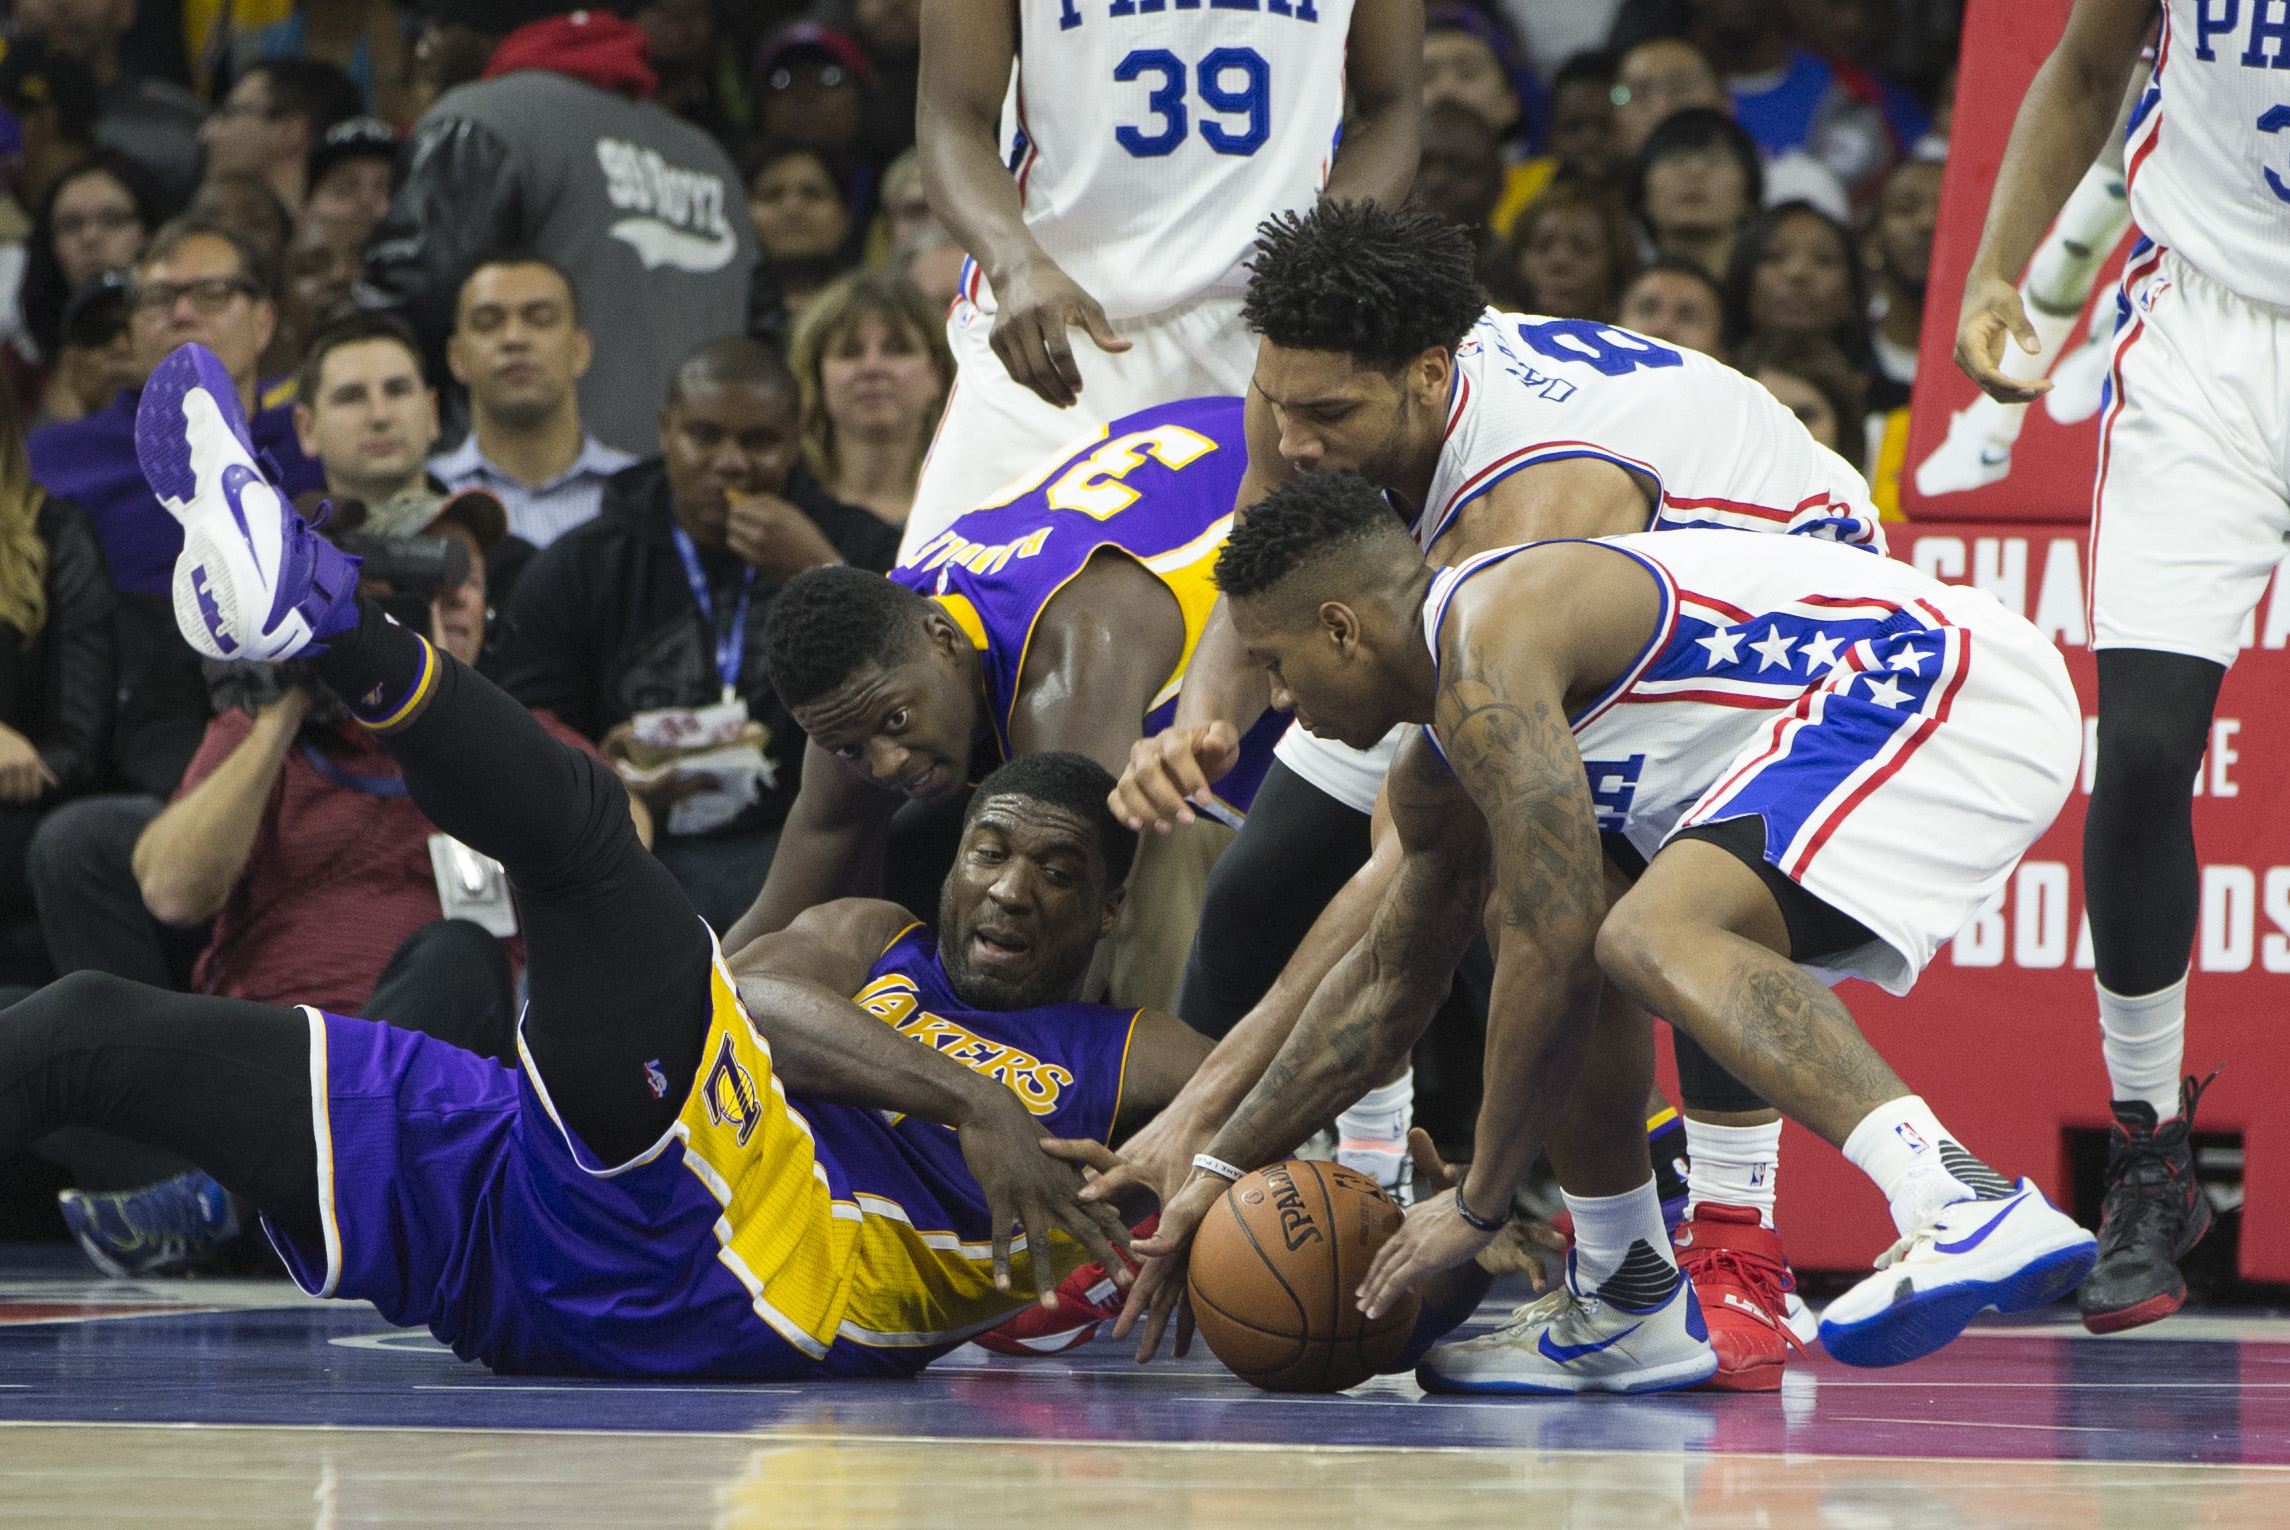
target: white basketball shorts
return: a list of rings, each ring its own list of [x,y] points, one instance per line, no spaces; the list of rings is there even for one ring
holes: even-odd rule
[[[2115,340],[2109,407],[2103,421],[2094,503],[2090,594],[2092,647],[2164,650],[2231,665],[2239,650],[2240,631],[2290,542],[2290,312],[2241,297],[2165,248],[2134,249],[2122,286],[2129,313]]]
[[[1082,379],[1080,398],[1072,407],[1059,410],[1013,380],[989,343],[995,314],[964,296],[949,309],[948,336],[957,364],[956,380],[925,464],[899,550],[902,562],[964,512],[1003,497],[1002,491],[1052,460],[1069,454],[1112,421],[1140,410],[1189,398],[1244,393],[1253,370],[1257,339],[1239,320],[1240,297],[1215,295],[1150,315],[1113,322],[1114,332],[1133,343],[1126,353],[1101,352],[1082,329],[1067,333]]]
[[[1292,722],[1275,745],[1275,758],[1320,791],[1363,814],[1372,814],[1377,796],[1408,725],[1397,727],[1371,748],[1359,751],[1337,742],[1318,738]]]

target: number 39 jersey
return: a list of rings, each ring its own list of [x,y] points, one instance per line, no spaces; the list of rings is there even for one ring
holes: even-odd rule
[[[1609,325],[1488,310],[1459,345],[1445,440],[1427,499],[1410,530],[1427,553],[1467,506],[1516,471],[1538,464],[1585,457],[1611,461],[1651,483],[1659,495],[1649,532],[1704,527],[1801,534],[1884,550],[1878,514],[1861,473],[1820,443],[1760,384],[1714,359]]]
[[[1342,116],[1344,58],[1353,0],[1020,0],[1021,59],[1002,127],[1029,228],[1048,254],[1116,319],[1157,313],[1210,291],[1239,293],[1259,222],[1277,212],[1307,209],[1325,182]],[[965,293],[991,306],[974,278]]]
[[[2290,308],[2290,18],[2271,0],[2218,4],[2195,0],[2166,0],[2155,69],[2131,119],[2124,149],[2131,213],[2142,235],[2186,259],[2195,269],[2243,298]]]

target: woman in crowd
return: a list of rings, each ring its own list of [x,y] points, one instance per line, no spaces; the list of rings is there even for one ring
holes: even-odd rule
[[[36,362],[43,366],[52,361],[60,347],[65,310],[73,293],[99,272],[129,267],[162,220],[157,187],[139,166],[112,151],[100,148],[88,159],[56,180],[36,215],[29,243],[22,297],[26,328],[37,350]]]
[[[765,144],[750,157],[744,172],[750,214],[754,222],[764,258],[778,278],[791,324],[800,324],[807,305],[845,268],[844,250],[850,236],[850,218],[845,190],[824,153],[816,148],[782,141]]]
[[[1663,257],[1648,264],[1623,290],[1617,319],[1621,326],[1723,360],[1724,302],[1722,286],[1699,263],[1675,257]]]
[[[920,470],[952,382],[954,365],[938,309],[909,282],[864,270],[842,278],[818,294],[795,333],[790,359],[801,389],[801,428],[805,467],[834,499],[863,508],[889,526],[903,526],[910,510]]]
[[[1525,310],[1560,317],[1612,321],[1637,266],[1635,246],[1620,209],[1602,192],[1562,179],[1552,184],[1517,217],[1506,240],[1507,263]]]
[[[1729,342],[1737,347],[1753,337],[1827,338],[1853,367],[1865,373],[1870,361],[1864,269],[1849,230],[1809,203],[1793,200],[1768,210],[1747,225],[1734,247],[1726,288]]]
[[[0,982],[38,982],[44,978],[36,938],[23,934],[36,918],[26,874],[26,855],[33,832],[47,811],[94,780],[108,749],[115,707],[116,677],[114,602],[109,569],[91,521],[77,506],[50,498],[32,480],[17,400],[12,390],[0,382]]]
[[[1752,337],[1740,347],[1736,360],[1739,370],[1753,377],[1794,413],[1812,435],[1860,470],[1866,472],[1867,436],[1865,421],[1866,379],[1833,341],[1822,335],[1775,332]]]
[[[1722,281],[1731,262],[1738,237],[1761,203],[1764,177],[1759,151],[1748,133],[1729,116],[1713,108],[1688,108],[1663,119],[1647,137],[1632,165],[1626,185],[1627,203],[1642,223],[1654,255],[1687,259]]]

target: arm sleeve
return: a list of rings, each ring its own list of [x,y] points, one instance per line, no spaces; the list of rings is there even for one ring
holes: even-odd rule
[[[590,647],[595,625],[579,555],[584,539],[568,536],[534,558],[518,580],[503,618],[498,663],[500,686],[529,710],[552,714],[555,720],[592,740],[602,731],[595,657]]]
[[[523,186],[507,144],[488,129],[468,119],[448,117],[418,125],[407,149],[407,175],[367,249],[363,303],[400,311],[421,338],[433,376],[444,376],[444,345],[452,328],[459,285],[482,254],[517,242],[525,221]]]
[[[116,604],[106,559],[91,522],[76,506],[52,501],[40,517],[48,545],[46,645],[47,657],[45,725],[33,741],[64,794],[90,786],[103,765],[112,737],[117,703],[118,671]]]

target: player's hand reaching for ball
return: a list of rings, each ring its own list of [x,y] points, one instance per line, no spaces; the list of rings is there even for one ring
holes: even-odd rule
[[[1546,1263],[1531,1250],[1538,1246],[1563,1257],[1570,1241],[1552,1225],[1513,1208],[1503,1228],[1476,1257],[1480,1267],[1496,1277],[1513,1274],[1525,1276],[1538,1296],[1549,1287]],[[1467,1167],[1442,1160],[1429,1133],[1419,1126],[1410,1129],[1408,1147],[1413,1166],[1413,1182],[1419,1197],[1458,1186]]]
[[[989,343],[1012,379],[1057,408],[1071,407],[1082,392],[1082,378],[1068,335],[1069,328],[1080,327],[1101,352],[1118,353],[1131,349],[1131,342],[1116,335],[1099,302],[1054,264],[1045,260],[1023,268],[994,285],[996,312]]]
[[[1013,1224],[1023,1227],[1041,1307],[1056,1309],[1055,1279],[1048,1279],[1050,1234],[1060,1231],[1082,1245],[1119,1285],[1127,1282],[1127,1269],[1116,1249],[1129,1247],[1128,1231],[1110,1205],[1083,1202],[1079,1196],[1086,1180],[1082,1170],[1053,1151],[1053,1146],[1071,1146],[1042,1136],[1040,1125],[1008,1088],[982,1079],[971,1108],[957,1127],[960,1149],[985,1198],[994,1233],[992,1275],[997,1290],[1011,1289],[1010,1262]]]
[[[2052,385],[2048,379],[2022,380],[2007,376],[2001,369],[2006,343],[2017,343],[2027,354],[2038,354],[2040,346],[2015,284],[1999,276],[1974,274],[1967,282],[1962,303],[1954,355],[1958,367],[1991,397],[2006,404],[2026,404],[2048,392]]]
[[[1196,1170],[1177,1193],[1164,1201],[1155,1235],[1133,1245],[1132,1253],[1143,1262],[1111,1335],[1116,1339],[1127,1338],[1143,1322],[1136,1353],[1138,1363],[1152,1360],[1173,1316],[1177,1322],[1171,1353],[1180,1358],[1189,1352],[1194,1329],[1186,1290],[1191,1243],[1203,1219],[1231,1184],[1221,1176]]]
[[[1415,1203],[1397,1232],[1378,1251],[1357,1293],[1359,1308],[1370,1319],[1380,1317],[1432,1275],[1473,1259],[1495,1240],[1496,1234],[1479,1230],[1461,1217],[1456,1204],[1461,1186]]]
[[[1134,831],[1142,831],[1149,823],[1163,835],[1195,820],[1195,805],[1207,802],[1212,784],[1231,771],[1239,756],[1239,736],[1232,724],[1221,719],[1200,727],[1167,729],[1133,744],[1129,761],[1108,800],[1112,813]]]

